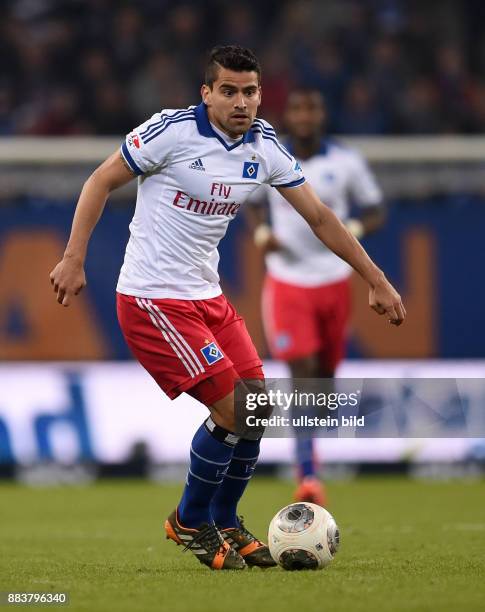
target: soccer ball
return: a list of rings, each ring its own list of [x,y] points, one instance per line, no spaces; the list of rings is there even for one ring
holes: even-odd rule
[[[270,522],[268,537],[270,553],[276,563],[286,570],[317,569],[322,569],[331,562],[339,547],[339,530],[335,521],[331,514],[322,507],[312,503],[292,503],[279,511]]]

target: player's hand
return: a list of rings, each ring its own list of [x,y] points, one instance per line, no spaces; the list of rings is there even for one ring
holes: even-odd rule
[[[272,231],[270,226],[265,224],[260,224],[256,229],[254,233],[254,242],[257,247],[265,254],[276,251],[281,250],[282,246]]]
[[[369,291],[369,304],[379,315],[387,315],[389,323],[397,326],[402,324],[406,316],[406,312],[400,296],[389,282],[383,278],[375,287],[371,287]]]
[[[73,297],[79,294],[82,289],[86,286],[86,279],[83,265],[81,261],[73,258],[64,257],[62,261],[57,264],[50,274],[50,280],[54,291],[57,295],[57,302],[65,307],[69,306]]]
[[[264,254],[265,254],[281,250],[283,247],[274,234],[271,234],[262,248]]]

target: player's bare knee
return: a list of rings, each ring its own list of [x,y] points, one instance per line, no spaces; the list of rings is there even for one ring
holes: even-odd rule
[[[269,400],[264,379],[246,379],[239,382],[236,391],[236,426],[238,435],[246,439],[259,439],[263,436],[265,428],[264,423],[271,415],[273,410],[273,406]],[[250,413],[252,423],[257,425],[248,426],[247,418]]]
[[[230,432],[236,432],[236,424],[234,404],[234,394],[232,391],[230,394],[217,401],[211,406],[209,408],[212,418],[216,424]]]
[[[204,379],[188,390],[187,393],[205,405],[211,413],[212,418],[217,425],[231,432],[235,432],[234,403],[234,381],[237,375],[233,368],[228,368]]]

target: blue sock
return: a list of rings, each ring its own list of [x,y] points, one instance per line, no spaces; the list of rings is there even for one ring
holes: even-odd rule
[[[313,438],[310,436],[297,435],[295,439],[296,460],[297,462],[300,477],[303,478],[310,476],[315,476],[316,472],[314,459]]]
[[[245,490],[251,478],[259,456],[260,446],[260,440],[253,440],[241,439],[235,447],[233,456],[223,482],[218,489],[212,500],[211,508],[213,517],[217,526],[221,529],[240,526],[237,517],[237,505]]]
[[[190,456],[190,465],[181,501],[178,507],[178,515],[180,523],[185,527],[198,528],[202,523],[213,523],[210,508],[211,501],[224,479],[224,475],[228,469],[234,451],[234,447],[238,440],[237,436],[216,425],[209,417],[196,432],[192,441]]]

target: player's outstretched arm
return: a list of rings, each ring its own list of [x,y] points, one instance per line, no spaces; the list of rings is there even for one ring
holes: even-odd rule
[[[400,325],[406,316],[406,312],[399,295],[394,288],[387,280],[384,274],[372,261],[358,241],[336,216],[331,209],[322,203],[313,189],[307,182],[299,186],[288,188],[278,188],[281,194],[307,221],[318,238],[330,249],[354,268],[369,284],[369,305],[380,314],[386,314],[393,325]]]
[[[101,215],[109,195],[113,190],[127,183],[134,178],[134,174],[127,167],[122,159],[120,151],[116,151],[97,168],[85,182],[76,207],[70,237],[63,258],[50,273],[50,280],[57,297],[57,302],[65,306],[69,306],[72,297],[78,294],[86,284],[84,264],[89,239]]]

